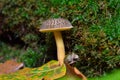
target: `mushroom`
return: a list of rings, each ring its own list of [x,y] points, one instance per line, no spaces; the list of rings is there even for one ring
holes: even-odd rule
[[[64,60],[65,60],[65,63],[72,65],[76,63],[78,60],[79,62],[79,58],[80,59],[78,55],[73,52],[71,53],[70,53],[67,55],[66,56]]]
[[[43,24],[41,26],[39,31],[42,32],[53,32],[54,34],[55,39],[57,47],[57,55],[60,66],[61,65],[64,63],[65,54],[65,50],[63,41],[62,36],[60,31],[68,30],[72,28],[73,28],[73,27],[69,21],[65,19],[61,18],[56,18],[58,19],[49,19],[43,22]]]

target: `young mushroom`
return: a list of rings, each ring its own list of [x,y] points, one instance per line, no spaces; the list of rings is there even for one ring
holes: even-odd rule
[[[66,56],[64,60],[66,61],[64,62],[70,65],[72,65],[75,64],[78,60],[79,62],[79,58],[80,59],[78,55],[73,52],[71,53],[70,53],[67,55]]]
[[[54,34],[55,39],[57,47],[57,55],[60,66],[61,65],[64,63],[65,54],[65,50],[63,41],[62,36],[60,31],[68,30],[72,28],[73,28],[73,27],[69,21],[65,19],[61,18],[56,18],[58,19],[49,19],[43,22],[43,24],[41,26],[39,31],[42,32],[53,32]]]

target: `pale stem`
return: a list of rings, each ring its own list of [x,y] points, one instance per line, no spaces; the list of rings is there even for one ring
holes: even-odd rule
[[[65,50],[63,41],[62,37],[61,32],[57,31],[55,32],[54,33],[55,38],[56,42],[57,50],[57,54],[58,60],[61,66],[64,62],[65,54]]]

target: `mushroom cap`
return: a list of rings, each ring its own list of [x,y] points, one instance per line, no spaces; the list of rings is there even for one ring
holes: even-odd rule
[[[67,30],[73,28],[73,27],[69,21],[65,19],[61,18],[56,18],[58,19],[49,19],[43,22],[43,23],[40,28],[40,32],[49,32],[58,31],[62,31]]]

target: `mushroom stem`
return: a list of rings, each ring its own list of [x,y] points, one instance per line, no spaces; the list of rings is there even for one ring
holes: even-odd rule
[[[63,41],[62,37],[61,32],[57,31],[55,31],[54,34],[56,42],[57,50],[57,55],[60,66],[61,65],[64,63],[65,54],[65,50]]]

